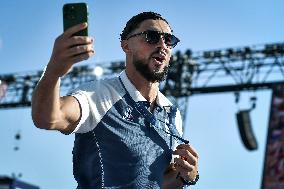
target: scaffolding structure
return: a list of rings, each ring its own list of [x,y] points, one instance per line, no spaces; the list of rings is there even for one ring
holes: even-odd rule
[[[284,73],[284,43],[272,43],[270,44],[256,45],[232,48],[217,49],[213,50],[193,52],[189,49],[183,53],[178,51],[171,57],[169,73],[167,79],[161,83],[161,90],[164,94],[177,102],[180,108],[184,118],[186,110],[186,102],[189,96],[193,95],[206,93],[227,92],[249,90],[254,90],[271,88],[273,85],[283,83]],[[43,72],[41,71],[16,73],[0,75],[0,109],[23,107],[30,107],[32,92]],[[120,73],[125,67],[125,61],[117,61],[106,64],[101,64],[77,66],[68,74],[61,79],[61,91],[65,93],[83,83]]]

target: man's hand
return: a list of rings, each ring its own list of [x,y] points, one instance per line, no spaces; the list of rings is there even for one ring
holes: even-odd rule
[[[191,146],[187,144],[180,144],[182,145],[178,145],[176,149],[173,153],[175,155],[179,155],[179,157],[174,159],[175,164],[174,165],[175,168],[177,172],[179,172],[181,177],[189,181],[195,180],[196,177],[198,173],[197,169],[198,165],[198,155],[195,149]]]
[[[56,39],[54,45],[52,55],[48,64],[46,71],[47,73],[57,77],[60,77],[68,73],[74,64],[87,59],[94,55],[93,40],[91,37],[81,36],[73,36],[75,33],[87,27],[87,23],[83,23],[74,26],[68,29],[61,35]]]

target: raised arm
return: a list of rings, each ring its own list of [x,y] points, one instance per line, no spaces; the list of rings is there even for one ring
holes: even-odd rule
[[[93,40],[91,37],[77,36],[73,36],[73,34],[87,27],[87,23],[83,23],[70,28],[56,39],[54,45],[52,54],[44,75],[38,83],[33,93],[32,100],[32,118],[36,127],[43,129],[54,130],[58,130],[66,134],[72,132],[75,128],[80,119],[81,112],[79,104],[75,98],[70,96],[60,97],[60,77],[66,74],[71,69],[73,65],[94,55]]]

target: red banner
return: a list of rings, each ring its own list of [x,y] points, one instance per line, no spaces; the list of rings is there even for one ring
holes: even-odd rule
[[[1,99],[4,98],[6,93],[7,89],[8,86],[5,84],[7,83],[5,83],[0,80],[0,101],[1,103]]]
[[[268,129],[266,149],[263,176],[262,185],[262,189],[284,189],[284,85],[277,85],[273,90],[272,100],[271,107],[269,124]]]

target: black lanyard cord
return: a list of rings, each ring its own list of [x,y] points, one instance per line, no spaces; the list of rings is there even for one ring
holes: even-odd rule
[[[159,128],[155,127],[157,129],[164,131],[165,133],[170,135],[177,139],[178,139],[184,143],[187,144],[189,143],[189,141],[181,137],[171,133],[172,132],[169,132],[164,129]],[[166,124],[168,127],[168,128],[173,125],[171,124],[169,124],[163,121],[164,120],[156,119],[159,121]]]
[[[160,130],[179,140],[188,145],[189,141],[184,139],[181,137],[171,133],[172,132],[169,132],[164,129],[156,127],[156,121],[159,121],[166,124],[168,127],[169,128],[174,125],[170,124],[169,124],[160,119],[156,119],[155,116],[146,109],[145,105],[141,104],[143,103],[136,102],[131,98],[132,102],[133,100],[134,107],[140,115],[142,115],[145,119],[150,125],[150,127],[154,127],[156,130]],[[124,85],[120,77],[119,78],[119,79],[122,85],[126,92],[130,95]]]

